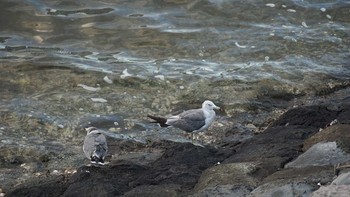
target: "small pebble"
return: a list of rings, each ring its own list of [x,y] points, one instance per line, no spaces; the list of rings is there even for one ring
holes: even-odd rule
[[[326,16],[328,19],[332,19],[332,17],[331,16],[327,14]]]
[[[129,77],[133,75],[127,72],[129,71],[126,69],[124,69],[122,73],[123,74],[119,76],[121,77],[119,78],[124,79],[127,77]]]
[[[221,123],[217,123],[217,125],[221,127],[225,126],[225,125]]]
[[[330,126],[334,125],[338,123],[338,120],[336,119],[334,120],[329,124]]]
[[[64,173],[67,174],[75,174],[77,171],[78,170],[72,169],[66,169]]]
[[[204,67],[200,69],[207,71],[214,72],[214,70],[213,69],[206,67]]]
[[[109,102],[105,99],[101,98],[90,98],[93,102],[97,102],[104,103]]]
[[[165,76],[163,75],[158,75],[154,76],[154,77],[161,80],[165,80]]]
[[[57,170],[53,170],[51,174],[56,175],[60,174],[59,173],[59,171]]]
[[[326,10],[326,8],[320,8],[320,11],[325,12]]]
[[[246,48],[248,46],[241,45],[237,42],[235,42],[235,45],[239,48]]]
[[[113,81],[109,78],[107,77],[109,76],[105,76],[103,79],[106,83],[111,84],[113,84]]]
[[[86,90],[91,91],[97,91],[101,89],[100,87],[95,88],[95,87],[88,86],[83,84],[79,84],[76,86],[81,87]]]
[[[288,13],[289,12],[295,13],[297,11],[293,9],[287,9]]]
[[[271,8],[275,7],[275,4],[271,3],[267,3],[269,4],[264,4],[268,7],[273,7]]]
[[[183,86],[179,86],[179,87],[182,91],[185,87]]]
[[[38,43],[42,43],[44,40],[42,37],[38,36],[34,36],[33,39]]]
[[[88,23],[81,25],[82,28],[86,28],[91,27],[95,25],[95,23]]]
[[[303,27],[308,28],[307,24],[305,23],[307,22],[302,22],[302,26],[305,26]]]

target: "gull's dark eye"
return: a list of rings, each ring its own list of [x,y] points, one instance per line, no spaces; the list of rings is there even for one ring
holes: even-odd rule
[[[213,105],[209,103],[208,105],[211,106]]]

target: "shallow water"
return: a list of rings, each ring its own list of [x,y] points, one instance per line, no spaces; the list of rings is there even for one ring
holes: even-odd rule
[[[163,129],[148,123],[147,114],[165,115],[200,106],[205,99],[211,99],[225,110],[218,112],[218,118],[210,130],[216,131],[201,137],[208,142],[218,141],[225,131],[236,128],[237,132],[256,131],[267,126],[267,121],[295,104],[295,99],[306,98],[310,101],[349,86],[350,70],[350,4],[347,0],[329,1],[316,0],[272,1],[202,0],[190,1],[181,0],[165,1],[65,1],[5,0],[0,2],[0,110],[1,114],[0,132],[3,166],[15,155],[28,155],[21,147],[37,150],[39,155],[64,154],[65,146],[71,147],[65,157],[71,158],[64,166],[77,166],[84,160],[79,150],[85,133],[81,128],[88,125],[94,125],[109,132],[112,137],[144,142],[150,139],[168,139],[178,141],[190,141],[179,130]]]

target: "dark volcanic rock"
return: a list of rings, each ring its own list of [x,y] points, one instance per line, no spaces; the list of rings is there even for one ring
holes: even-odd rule
[[[134,197],[138,196],[149,197],[160,196],[175,197],[180,195],[181,187],[182,186],[170,184],[172,185],[162,184],[164,185],[145,185],[139,186],[129,191],[122,196],[129,197]]]
[[[137,179],[137,175],[148,170],[147,168],[142,166],[126,163],[110,166],[85,166],[80,168],[77,173],[73,175],[69,186],[65,192],[63,196],[114,196],[121,195],[132,188],[128,185],[131,180]]]
[[[22,196],[31,197],[39,197],[43,196],[52,197],[57,197],[62,195],[66,189],[68,185],[65,183],[64,178],[63,176],[58,176],[50,178],[35,180],[35,179],[31,182],[24,185],[23,185],[17,189],[16,189],[11,192],[6,194],[7,197],[18,197]]]
[[[338,113],[339,112],[330,110],[325,106],[308,106],[304,107],[300,107],[289,110],[276,120],[272,125],[273,126],[299,125],[306,126],[310,127],[323,128],[337,117]]]
[[[178,193],[182,195],[188,193],[196,184],[203,170],[204,170],[227,158],[231,151],[229,150],[225,151],[216,149],[212,147],[200,147],[187,143],[177,143],[165,141],[156,143],[160,147],[164,147],[164,152],[161,157],[147,165],[142,165],[124,161],[121,161],[104,166],[86,166],[80,167],[76,173],[70,177],[68,182],[63,180],[59,181],[55,184],[48,185],[44,184],[38,186],[30,187],[23,185],[18,189],[11,192],[8,196],[40,196],[53,187],[57,187],[55,194],[49,192],[47,196],[119,196],[126,193],[129,197],[137,194],[141,195],[141,191],[145,190],[143,196],[156,196],[162,192],[167,193],[171,196],[177,195]]]
[[[188,143],[183,144],[173,143],[172,141],[165,151],[161,158],[160,158],[151,164],[152,169],[148,170],[144,173],[140,175],[138,179],[132,182],[132,185],[141,185],[176,184],[181,186],[186,189],[190,189],[194,187],[198,180],[202,172],[202,171],[227,158],[231,151],[224,151],[209,147],[204,148],[192,145]]]
[[[337,116],[337,121],[341,124],[350,124],[350,105],[348,104],[344,104],[341,109],[338,118]]]
[[[254,172],[262,178],[284,166],[284,164],[290,161],[299,155],[302,151],[302,146],[305,139],[318,131],[315,127],[295,126],[286,126],[288,127],[276,126],[278,127],[267,128],[264,132],[253,137],[252,139],[248,140],[241,145],[234,155],[224,161],[224,163],[241,162],[247,162],[256,161],[260,162],[260,168]]]

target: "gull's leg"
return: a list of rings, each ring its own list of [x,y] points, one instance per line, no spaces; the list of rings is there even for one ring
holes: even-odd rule
[[[198,134],[197,134],[193,132],[191,134],[192,144],[196,146],[199,146],[204,148],[204,147],[201,143],[197,142],[199,141],[198,138]]]
[[[199,140],[199,134],[195,132],[192,132],[191,135],[192,143],[197,143]]]

